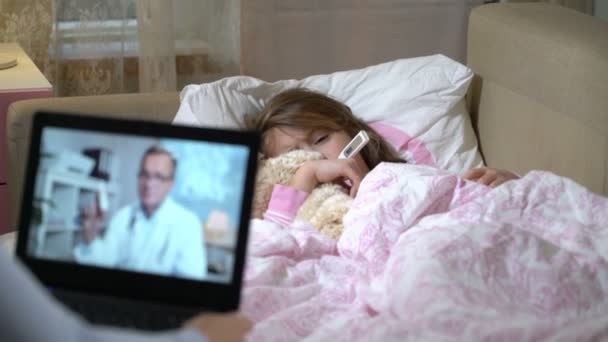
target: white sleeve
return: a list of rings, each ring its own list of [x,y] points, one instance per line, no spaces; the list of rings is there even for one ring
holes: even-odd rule
[[[36,342],[41,341],[86,342],[159,342],[163,341],[184,342],[203,342],[207,339],[195,330],[185,329],[162,333],[151,333],[117,328],[97,327],[90,324],[64,307],[52,297],[48,293],[18,260],[12,261],[4,250],[0,250],[0,272],[2,279],[0,290],[0,341]]]
[[[176,261],[174,268],[176,275],[191,277],[198,279],[204,279],[207,274],[207,254],[205,249],[203,229],[199,219],[193,214],[192,217],[183,220],[184,227],[180,230],[183,234],[180,238],[184,247],[182,249]]]
[[[125,235],[128,229],[130,213],[131,211],[129,207],[125,207],[117,212],[112,218],[103,238],[99,237],[88,244],[81,242],[76,245],[74,249],[74,256],[77,262],[87,264],[92,264],[100,266],[113,267],[117,264],[121,253],[120,242],[127,237]]]

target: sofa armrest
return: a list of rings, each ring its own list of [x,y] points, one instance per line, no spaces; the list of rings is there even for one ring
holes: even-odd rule
[[[148,93],[52,98],[37,99],[14,102],[8,109],[7,122],[7,141],[9,160],[8,167],[9,211],[10,215],[9,228],[17,228],[17,216],[20,207],[23,184],[23,179],[29,146],[32,121],[34,112],[42,110],[130,119],[164,122],[171,123],[179,107],[179,92],[168,92],[166,93]]]

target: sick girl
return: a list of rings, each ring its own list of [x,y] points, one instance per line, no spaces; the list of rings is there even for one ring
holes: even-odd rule
[[[259,113],[248,117],[245,128],[256,130],[262,134],[262,152],[267,159],[296,149],[320,152],[324,159],[305,162],[292,177],[289,185],[275,185],[269,205],[263,218],[286,226],[292,222],[299,208],[313,189],[320,183],[334,182],[343,183],[351,196],[355,196],[362,180],[368,172],[382,162],[406,163],[399,153],[407,146],[393,146],[388,141],[398,141],[394,136],[405,135],[400,130],[382,122],[368,124],[355,117],[348,106],[323,94],[303,88],[293,88],[275,95]],[[512,172],[488,167],[480,167],[467,171],[462,178],[493,187],[519,177]],[[362,130],[368,133],[369,143],[356,155],[349,159],[338,159],[340,153],[356,134]]]

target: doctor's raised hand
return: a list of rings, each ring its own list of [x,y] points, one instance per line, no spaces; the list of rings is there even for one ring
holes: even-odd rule
[[[104,221],[105,213],[100,207],[99,202],[96,197],[96,200],[89,205],[83,208],[80,219],[82,234],[83,241],[88,244],[97,238],[100,234],[103,227],[102,225]]]

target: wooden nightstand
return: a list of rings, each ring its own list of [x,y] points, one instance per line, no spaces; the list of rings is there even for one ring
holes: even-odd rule
[[[52,86],[23,50],[17,43],[4,43],[0,45],[0,54],[14,56],[17,58],[17,65],[11,68],[0,70],[0,234],[9,231],[8,224],[8,162],[6,132],[6,116],[9,105],[15,101],[34,98],[49,97],[53,96],[53,90]]]

